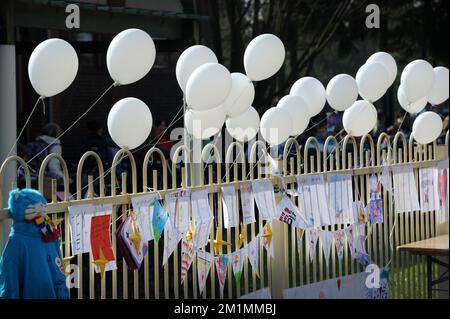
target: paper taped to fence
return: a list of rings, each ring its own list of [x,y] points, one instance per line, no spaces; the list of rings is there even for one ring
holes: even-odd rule
[[[439,206],[438,223],[444,223],[449,221],[449,160],[447,160],[438,162],[438,178],[439,200]]]
[[[298,189],[301,211],[304,212],[307,219],[309,227],[319,227],[325,225],[331,225],[330,215],[328,206],[328,202],[325,188],[324,177],[320,174],[312,174],[310,175],[302,175],[297,177]]]
[[[275,217],[276,207],[276,203],[275,199],[273,186],[270,180],[265,179],[263,180],[255,180],[251,182],[254,196],[258,209],[261,218],[265,220],[269,220]]]
[[[328,188],[328,203],[330,214],[330,220],[331,224],[341,224],[343,223],[350,224],[354,222],[353,218],[352,209],[353,196],[352,183],[352,178],[351,174],[331,173],[327,174]]]
[[[213,215],[210,208],[207,190],[202,190],[200,191],[196,191],[191,193],[191,200],[192,210],[195,220],[195,230],[193,238],[193,243],[195,248],[200,248],[204,247],[207,243],[210,235],[211,227],[213,220]]]
[[[112,249],[110,227],[111,223],[112,205],[102,205],[94,206],[94,213],[89,220],[90,228],[90,251],[92,252],[92,256],[94,268],[97,273],[101,273],[103,278],[103,272],[117,269],[114,253]]]
[[[84,253],[88,253],[90,250],[90,219],[94,212],[94,206],[89,204],[84,205],[76,205],[68,207],[69,213],[70,230],[71,240],[72,255],[76,255]]]
[[[165,265],[173,252],[176,248],[178,244],[178,243],[182,237],[182,234],[177,231],[172,225],[172,221],[170,219],[166,222],[164,230],[164,242],[163,261],[163,265]]]
[[[236,193],[234,186],[222,186],[221,189],[222,193],[223,213],[223,219],[224,229],[228,229],[232,227],[236,227],[239,225],[238,214],[237,198]]]
[[[197,273],[199,289],[199,293],[202,294],[204,288],[206,283],[207,278],[209,274],[211,266],[212,261],[213,263],[214,256],[211,254],[207,252],[201,251],[197,251]]]
[[[428,167],[426,168],[420,168],[419,170],[420,202],[421,212],[426,212],[435,211],[439,210],[440,204],[439,198],[438,181],[438,171],[437,167]]]
[[[419,211],[420,209],[417,190],[412,165],[397,165],[393,167],[394,191],[394,202],[395,212],[400,213],[404,212],[408,212]]]
[[[183,233],[189,231],[190,215],[190,190],[182,190],[171,192],[166,194],[165,198],[173,228],[175,228],[179,233]]]
[[[141,236],[143,241],[146,242],[154,239],[152,228],[153,211],[153,207],[155,198],[159,198],[157,194],[146,194],[144,195],[136,196],[132,197],[133,210],[136,215],[138,220],[141,227]]]
[[[363,272],[346,276],[318,282],[293,288],[285,289],[283,292],[283,298],[288,299],[387,299],[389,296],[388,273],[385,269],[378,269],[380,270],[369,273]]]
[[[181,272],[180,279],[181,285],[183,284],[187,274],[193,261],[195,254],[193,243],[186,240],[182,239],[182,245],[181,243],[182,248],[181,253]]]
[[[307,228],[307,222],[306,218],[299,210],[294,204],[292,200],[285,194],[281,198],[277,205],[277,211],[276,218],[282,222],[287,223],[285,224],[291,225],[297,228],[299,227],[304,229]]]
[[[240,187],[240,196],[242,211],[243,218],[243,222],[245,225],[257,222],[256,221],[255,214],[254,200],[250,183],[246,183],[248,184],[242,185]]]

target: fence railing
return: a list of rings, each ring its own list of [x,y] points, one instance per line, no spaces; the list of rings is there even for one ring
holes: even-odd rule
[[[183,285],[180,285],[180,246],[176,249],[166,265],[162,266],[163,240],[149,243],[149,251],[140,270],[129,271],[117,248],[115,232],[119,223],[125,219],[130,197],[147,193],[157,193],[162,199],[167,192],[185,188],[195,190],[206,189],[209,194],[209,201],[214,217],[210,238],[214,238],[217,229],[223,228],[221,186],[234,186],[239,204],[239,187],[251,180],[267,178],[276,186],[280,186],[280,177],[271,175],[266,168],[264,159],[268,151],[264,143],[259,142],[253,145],[248,159],[243,145],[235,142],[228,147],[223,164],[216,146],[209,144],[203,150],[203,154],[212,154],[213,163],[204,163],[205,155],[199,165],[178,163],[178,158],[192,158],[189,150],[182,145],[175,153],[169,171],[169,163],[159,149],[153,148],[146,153],[142,169],[142,192],[138,193],[137,165],[131,152],[123,149],[116,154],[110,168],[110,195],[106,196],[105,171],[100,157],[95,152],[87,152],[80,159],[76,174],[76,198],[70,198],[68,168],[63,158],[55,154],[48,155],[42,163],[38,178],[38,189],[43,192],[46,167],[51,159],[59,160],[65,176],[63,183],[63,200],[57,199],[57,183],[53,179],[48,214],[53,218],[62,218],[62,257],[71,256],[68,206],[80,204],[112,204],[112,245],[117,261],[117,270],[106,272],[103,280],[95,273],[90,254],[81,254],[71,259],[71,263],[79,266],[79,288],[70,290],[73,298],[220,298],[219,287],[213,263],[204,292],[199,294],[197,279],[197,266],[195,258]],[[369,187],[369,177],[373,174],[380,176],[384,166],[388,165],[391,179],[392,167],[406,162],[413,165],[416,183],[418,183],[418,168],[434,166],[438,161],[448,157],[448,131],[445,145],[418,145],[412,138],[408,139],[400,132],[392,139],[383,132],[375,142],[370,135],[363,136],[358,143],[352,136],[347,136],[339,142],[334,136],[328,136],[321,151],[318,140],[311,136],[303,146],[303,151],[296,140],[291,139],[285,144],[284,151],[279,167],[284,175],[283,179],[288,188],[294,188],[297,175],[302,174],[340,172],[353,174],[353,197],[366,203],[370,200]],[[346,244],[343,261],[339,262],[333,245],[329,264],[325,264],[320,241],[312,262],[308,261],[308,247],[305,238],[297,242],[296,228],[273,221],[274,259],[260,246],[260,271],[258,277],[251,269],[248,260],[244,261],[244,268],[241,281],[237,283],[233,280],[231,265],[228,269],[224,298],[235,298],[261,288],[271,287],[273,297],[281,297],[283,289],[350,274],[364,270],[351,256]],[[397,245],[428,238],[436,234],[436,212],[395,213],[391,196],[383,189],[383,202],[384,224],[367,225],[367,251],[378,266],[383,267],[390,262],[390,298],[426,298],[426,263],[424,258],[396,252]],[[3,177],[6,166],[15,161],[24,169],[26,187],[31,187],[30,172],[24,160],[17,156],[10,156],[0,167],[0,188],[3,183]],[[83,165],[89,157],[94,158],[98,168],[98,177],[89,176],[87,185],[82,185]],[[223,239],[233,243],[222,253],[230,253],[237,249],[239,241],[239,228],[222,231]],[[121,173],[120,194],[116,193],[117,177],[116,170],[117,164],[126,159],[130,162],[131,185],[127,173]],[[9,217],[5,202],[0,200],[0,226],[0,249],[4,248],[3,232]],[[258,216],[257,222],[246,226],[248,235],[244,242],[249,243],[262,229],[263,220]],[[155,159],[160,162],[160,168],[149,171],[149,161]],[[334,225],[321,228],[330,231],[344,228],[349,225]],[[94,197],[94,185],[98,185],[98,197]],[[86,187],[88,196],[83,199],[83,191]],[[213,253],[212,242],[206,249]],[[293,197],[294,204],[299,205],[297,198]]]

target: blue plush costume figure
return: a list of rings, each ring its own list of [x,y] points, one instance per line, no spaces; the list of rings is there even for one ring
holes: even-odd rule
[[[16,299],[21,298],[30,299],[34,298],[45,299],[69,299],[69,292],[66,286],[66,279],[59,247],[59,231],[45,214],[47,201],[40,193],[32,189],[17,189],[10,192],[8,202],[10,215],[14,222],[6,245],[0,260],[0,298]]]

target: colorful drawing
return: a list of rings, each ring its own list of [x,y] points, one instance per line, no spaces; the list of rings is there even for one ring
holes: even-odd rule
[[[229,261],[229,259],[228,255],[221,255],[216,257],[215,258],[215,267],[216,269],[219,282],[221,296],[223,296],[224,287],[227,274],[227,270]]]
[[[165,227],[165,225],[169,217],[168,213],[167,212],[163,207],[157,198],[154,198],[153,207],[153,216],[152,220],[153,236],[155,241],[158,242]]]
[[[204,288],[207,280],[213,259],[213,255],[209,253],[201,251],[197,251],[197,275],[198,279],[199,293],[202,294]]]
[[[314,228],[309,228],[307,231],[308,239],[309,259],[311,263],[314,259],[316,255],[316,249],[318,238],[318,229]]]
[[[384,222],[383,209],[383,201],[380,199],[373,199],[375,200],[370,200],[369,205],[369,220],[370,224],[381,224]]]
[[[133,210],[138,220],[141,230],[141,236],[143,241],[146,242],[154,239],[152,228],[153,222],[152,223],[153,217],[153,212],[154,202],[157,198],[157,194],[144,194],[146,195],[136,196],[132,197]]]
[[[339,261],[342,261],[344,252],[345,242],[345,238],[346,236],[345,231],[344,229],[340,229],[335,231],[334,230],[333,235],[336,249],[336,253]]]
[[[194,248],[192,243],[183,239],[181,244],[182,248],[181,253],[181,274],[180,278],[181,282],[181,286],[183,284],[187,274],[193,261],[194,255],[195,253]]]
[[[231,256],[231,261],[235,280],[236,283],[239,283],[241,278],[244,261],[245,256],[247,251],[247,248],[245,247],[234,252]]]
[[[294,204],[290,198],[285,194],[284,194],[281,199],[277,205],[277,211],[276,216],[280,221],[292,226],[306,228],[307,226],[307,222],[305,217],[301,215],[298,209]]]
[[[110,235],[110,230],[111,214],[95,216],[94,215],[91,219],[90,241],[93,263],[95,266],[95,271],[101,274],[101,277],[103,280],[105,271],[111,270],[116,268],[115,258],[114,253],[112,249]]]
[[[448,160],[438,162],[438,178],[439,200],[439,207],[438,222],[443,223],[448,222],[449,218],[449,169],[449,160]]]
[[[261,236],[263,241],[263,245],[264,247],[269,253],[272,258],[274,257],[274,251],[272,241],[272,235],[271,224],[270,222],[266,222],[265,227],[264,225],[263,230]]]

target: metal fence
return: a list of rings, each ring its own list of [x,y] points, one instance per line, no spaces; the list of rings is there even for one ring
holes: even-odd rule
[[[70,291],[73,298],[220,298],[218,283],[213,263],[204,292],[199,294],[195,258],[183,285],[180,285],[180,245],[174,252],[167,265],[162,266],[163,238],[158,242],[149,242],[149,251],[140,270],[129,271],[117,248],[114,233],[120,222],[125,219],[130,196],[142,195],[138,191],[138,182],[142,183],[142,189],[148,193],[157,193],[163,198],[166,193],[177,189],[208,190],[210,205],[215,217],[209,238],[214,238],[216,230],[223,227],[222,214],[221,186],[234,186],[239,204],[239,186],[255,179],[269,178],[275,186],[280,186],[280,178],[272,175],[265,169],[267,151],[265,143],[258,142],[252,146],[248,159],[243,144],[235,143],[229,146],[223,162],[216,147],[210,143],[203,150],[203,155],[212,154],[214,163],[188,164],[177,164],[179,158],[192,158],[189,150],[183,146],[178,148],[170,164],[159,149],[153,148],[147,152],[142,169],[142,181],[138,181],[136,163],[132,153],[121,149],[115,156],[110,169],[110,195],[106,196],[105,181],[105,171],[99,156],[93,152],[85,153],[79,161],[76,177],[76,198],[70,198],[68,168],[63,158],[54,154],[48,155],[42,163],[38,178],[38,189],[44,191],[45,169],[51,159],[58,159],[65,174],[63,200],[58,200],[56,193],[57,187],[56,181],[52,180],[48,213],[53,218],[62,218],[62,257],[71,256],[68,206],[80,204],[112,204],[112,245],[117,261],[117,270],[107,272],[103,280],[95,273],[90,254],[76,255],[70,262],[79,266],[79,287]],[[418,168],[435,166],[437,161],[448,158],[448,131],[445,145],[417,145],[412,138],[408,140],[403,133],[399,131],[392,140],[387,134],[382,133],[375,142],[369,134],[358,140],[348,135],[339,142],[334,136],[328,136],[321,151],[319,143],[314,137],[310,137],[302,148],[294,138],[287,141],[282,158],[279,162],[287,188],[295,188],[296,175],[316,173],[325,175],[330,172],[352,173],[353,177],[353,196],[367,203],[369,199],[369,177],[373,174],[380,176],[385,164],[389,166],[390,178],[393,166],[404,163],[413,165],[416,183],[418,183]],[[362,267],[353,260],[346,245],[343,261],[339,263],[333,244],[329,266],[325,264],[320,241],[312,262],[308,261],[308,248],[305,237],[297,243],[296,228],[274,221],[273,230],[274,259],[260,246],[260,269],[259,276],[252,272],[248,259],[244,263],[244,269],[240,284],[233,281],[231,264],[229,268],[223,298],[234,298],[265,287],[271,287],[272,297],[281,297],[284,289],[363,271]],[[367,225],[367,251],[378,266],[385,266],[391,260],[389,275],[390,298],[426,298],[426,262],[424,258],[394,251],[397,245],[428,238],[436,234],[436,211],[395,214],[391,197],[383,190],[384,224]],[[24,169],[26,186],[31,186],[30,172],[24,160],[16,156],[10,156],[0,167],[0,187],[7,164],[15,161]],[[89,176],[87,185],[82,185],[83,165],[88,158],[94,158],[98,166],[98,176]],[[230,253],[237,249],[239,240],[239,229],[228,229],[223,231],[223,238],[233,244],[225,248],[223,253]],[[125,160],[130,162],[131,189],[127,189],[130,176],[122,172],[120,194],[116,193],[117,178],[116,167],[118,163]],[[1,208],[0,213],[0,249],[4,248],[4,224],[9,222],[7,208]],[[260,216],[255,224],[247,225],[247,244],[257,235],[263,224]],[[159,160],[161,169],[149,171],[149,160]],[[335,225],[322,228],[330,231],[344,228],[349,225]],[[94,182],[98,182],[98,197],[94,197]],[[88,197],[83,199],[82,192],[86,187]],[[213,253],[213,244],[205,248]],[[0,208],[6,204],[0,197]],[[292,200],[297,204],[297,197]]]

